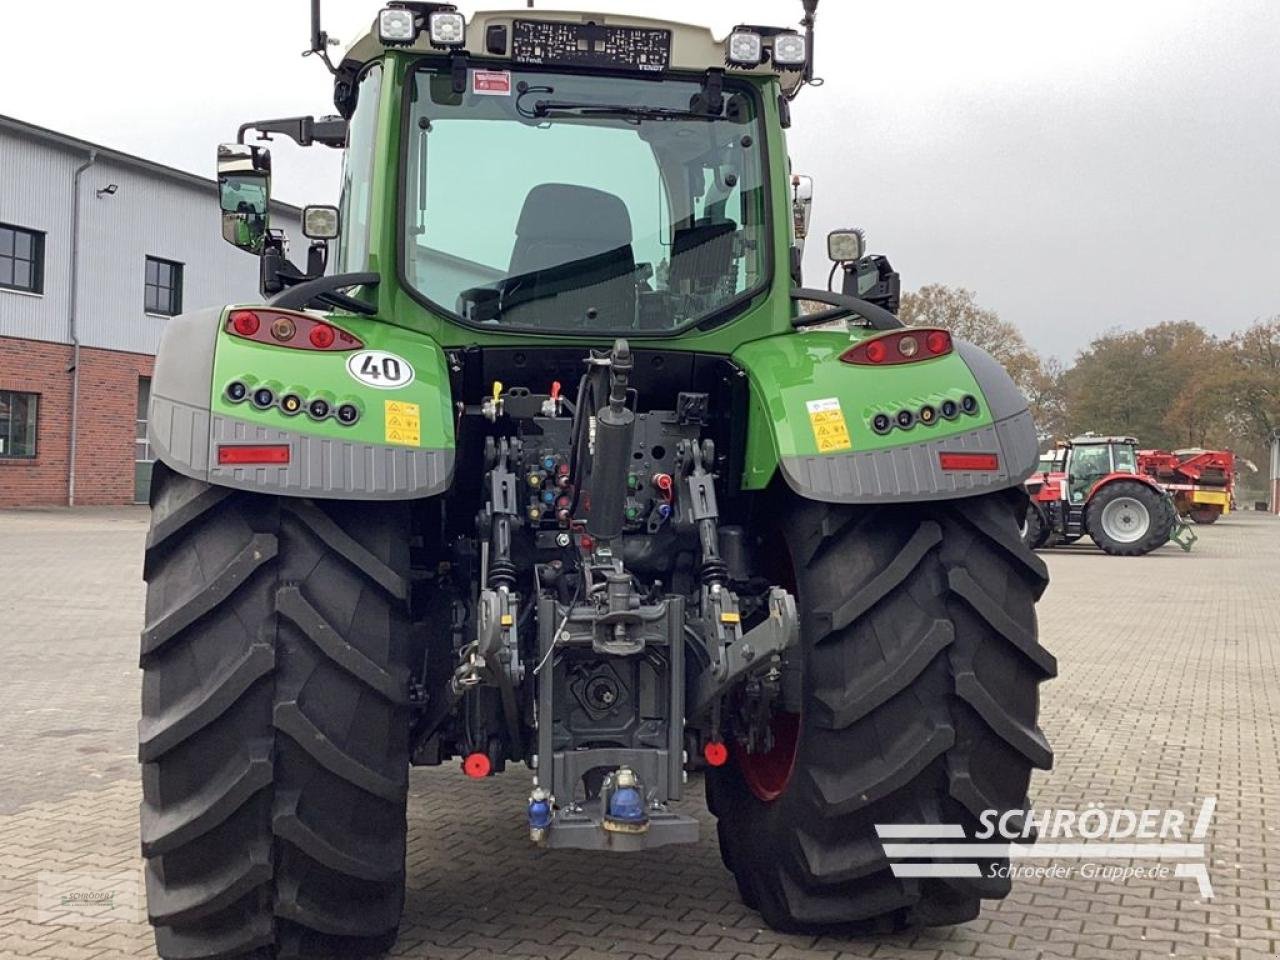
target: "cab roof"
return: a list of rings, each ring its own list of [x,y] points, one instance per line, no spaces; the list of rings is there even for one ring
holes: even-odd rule
[[[781,70],[768,61],[752,69],[726,65],[726,37],[719,37],[707,26],[624,14],[519,8],[474,11],[467,19],[466,49],[469,60],[479,63],[512,63],[509,39],[504,54],[489,53],[487,42],[490,28],[505,27],[508,39],[514,35],[515,20],[631,27],[670,31],[672,37],[670,70],[677,72],[699,72],[711,69],[724,69],[727,75],[778,77],[787,94],[793,94],[803,84],[803,72],[799,70]],[[413,44],[390,47],[380,42],[376,18],[368,30],[346,49],[343,60],[365,63],[380,56],[388,49],[402,50],[423,55],[447,55],[447,51],[432,46],[424,30]],[[773,32],[774,28],[751,27],[755,29]],[[794,26],[777,30],[795,30]]]

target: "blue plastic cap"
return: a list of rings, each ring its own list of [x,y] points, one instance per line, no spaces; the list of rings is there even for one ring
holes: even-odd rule
[[[670,517],[672,510],[670,504],[659,504],[658,509],[659,514],[664,520]]]
[[[556,498],[555,492],[551,490],[545,490],[542,495],[542,499],[547,505],[553,504]]]
[[[550,803],[544,800],[535,800],[530,802],[528,810],[528,816],[529,826],[534,829],[545,829],[550,826],[552,819],[552,811]]]
[[[612,793],[609,802],[608,815],[614,820],[637,822],[642,821],[646,818],[644,802],[639,790],[633,787],[622,787]]]
[[[556,461],[554,457],[548,456],[543,458],[542,463],[543,468],[548,471],[553,470],[556,466]]]

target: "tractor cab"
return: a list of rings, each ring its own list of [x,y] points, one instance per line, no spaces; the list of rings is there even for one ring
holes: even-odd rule
[[[1075,438],[1062,448],[1061,471],[1066,474],[1070,500],[1074,503],[1083,502],[1095,484],[1107,476],[1118,473],[1137,474],[1137,439],[1130,437],[1101,437],[1090,434]]]

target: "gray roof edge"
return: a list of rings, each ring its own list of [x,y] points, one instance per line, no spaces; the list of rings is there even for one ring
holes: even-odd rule
[[[68,135],[0,113],[0,129],[6,129],[27,137],[53,144],[66,149],[83,153],[96,152],[101,158],[106,159],[175,181],[202,188],[216,188],[216,180],[118,150]],[[274,198],[271,202],[274,209],[300,216],[303,208]]]

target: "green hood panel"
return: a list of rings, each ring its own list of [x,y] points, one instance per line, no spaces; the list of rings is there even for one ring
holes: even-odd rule
[[[838,357],[867,334],[817,331],[769,338],[743,345],[733,358],[746,371],[751,389],[744,489],[764,489],[780,469],[793,488],[804,495],[835,502],[879,502],[966,496],[982,489],[1016,485],[1033,468],[1038,447],[1024,400],[1002,369],[974,346],[957,342],[955,352],[936,359],[879,367],[850,365]],[[942,452],[996,453],[1000,467],[989,471],[941,471],[939,457]],[[966,396],[977,400],[976,410],[948,420],[939,414],[946,400],[961,403]],[[887,433],[877,433],[872,422],[881,413],[896,423]],[[908,410],[916,421],[907,429],[897,426],[897,416]],[[936,414],[928,425],[919,416],[928,407]]]

